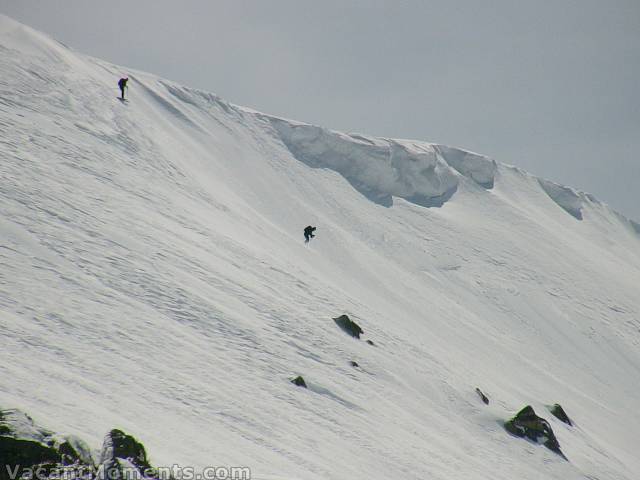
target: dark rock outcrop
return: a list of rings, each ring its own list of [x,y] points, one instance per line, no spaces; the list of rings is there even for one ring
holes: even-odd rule
[[[112,430],[106,435],[96,470],[89,447],[77,437],[57,434],[36,425],[30,417],[21,411],[13,410],[0,410],[0,480],[18,479],[23,475],[41,480],[114,480],[159,479],[158,471],[149,464],[144,446],[133,437],[119,430]]]
[[[61,456],[61,461],[63,465],[79,464],[94,467],[93,459],[88,445],[80,439],[74,436],[69,435],[69,436],[64,437],[58,446],[58,451]]]
[[[18,478],[28,470],[37,471],[39,476],[47,476],[64,471],[68,478],[85,475],[93,471],[93,461],[88,446],[76,437],[59,435],[36,425],[31,417],[19,410],[14,409],[0,410],[0,480],[9,480],[10,474]]]
[[[96,477],[97,480],[103,480],[147,478],[157,478],[157,473],[148,462],[144,446],[133,437],[117,429],[113,429],[105,437],[99,461],[99,465]]]
[[[359,365],[356,361],[350,361],[349,363],[351,366],[356,368],[360,366]]]
[[[366,340],[366,343],[372,346],[374,346],[375,345],[373,341],[371,340]]]
[[[338,326],[346,333],[355,338],[359,339],[361,334],[364,333],[360,326],[349,318],[347,315],[342,315],[338,317],[333,319]]]
[[[307,387],[306,383],[302,376],[298,376],[291,380],[291,381],[294,385],[305,388],[307,388]]]
[[[549,407],[550,413],[563,422],[568,425],[570,426],[574,425],[560,404],[555,404]]]
[[[527,438],[537,443],[542,443],[548,448],[566,459],[560,448],[559,443],[548,422],[544,419],[537,416],[533,408],[528,405],[521,410],[512,418],[504,424],[506,430],[514,436]]]
[[[475,391],[483,402],[484,404],[488,405],[489,403],[489,399],[480,389],[476,387]]]

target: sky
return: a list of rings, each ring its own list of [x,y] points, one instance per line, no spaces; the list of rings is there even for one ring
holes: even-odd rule
[[[80,52],[216,93],[228,101],[269,113],[344,131],[387,137],[418,139],[469,149],[594,195],[627,216],[640,221],[640,0],[491,0],[437,0],[171,0],[0,0],[0,12],[46,33]]]

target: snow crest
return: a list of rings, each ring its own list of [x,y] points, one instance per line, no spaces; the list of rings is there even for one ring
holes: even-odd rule
[[[543,179],[538,179],[540,186],[551,199],[559,206],[576,219],[582,220],[583,216],[582,212],[585,205],[589,202],[600,203],[592,196],[575,190],[569,187],[562,185]]]
[[[463,176],[486,188],[492,188],[497,167],[495,162],[487,157],[458,149],[424,142],[370,137],[361,135],[341,133],[316,126],[288,121],[273,117],[268,117],[283,142],[295,158],[314,168],[329,168],[339,173],[355,188],[367,198],[383,206],[392,206],[394,196],[425,207],[440,207],[454,195]]]

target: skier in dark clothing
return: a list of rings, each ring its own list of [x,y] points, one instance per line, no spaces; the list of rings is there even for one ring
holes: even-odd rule
[[[125,88],[127,88],[128,77],[124,77],[119,80],[118,85],[121,91],[121,100],[125,100]]]
[[[310,240],[310,238],[314,238],[314,234],[313,233],[316,229],[316,227],[308,226],[304,229],[305,243],[308,243]]]

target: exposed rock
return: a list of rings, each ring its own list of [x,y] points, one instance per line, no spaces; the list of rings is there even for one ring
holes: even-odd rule
[[[350,361],[349,364],[353,367],[357,367],[355,368],[359,367],[359,364],[358,363],[354,361]]]
[[[76,437],[59,435],[36,425],[31,417],[19,410],[12,409],[8,410],[0,410],[0,457],[2,464],[0,471],[0,480],[8,480],[10,472],[19,476],[25,474],[28,469],[37,470],[39,476],[45,476],[52,475],[54,470],[58,472],[65,470],[66,476],[73,477],[70,466],[75,466],[78,471],[81,467],[85,467],[85,473],[93,471],[93,461],[88,446]]]
[[[548,448],[566,459],[560,448],[559,443],[552,430],[548,422],[544,419],[536,415],[534,409],[528,405],[521,410],[512,418],[504,424],[506,430],[513,435],[520,437],[525,437],[537,443],[542,443]]]
[[[117,429],[113,429],[107,434],[104,441],[100,457],[98,471],[96,475],[96,479],[102,480],[146,478],[157,478],[157,474],[148,462],[144,446],[133,437]]]
[[[19,478],[27,469],[40,466],[47,472],[53,468],[58,460],[59,456],[55,449],[31,440],[18,439],[4,436],[0,436],[0,456],[2,463],[0,470],[0,480],[9,480],[9,471],[14,472],[15,470]]]
[[[117,480],[158,479],[157,471],[148,462],[144,446],[133,437],[119,430],[112,430],[106,435],[100,456],[97,472],[89,448],[82,440],[74,436],[59,435],[36,425],[29,416],[18,410],[0,410],[0,480],[8,480],[18,478],[22,475],[40,479],[59,480]]]
[[[484,404],[488,405],[489,403],[489,398],[478,388],[475,389],[475,390],[479,397],[480,397]]]
[[[333,319],[340,328],[347,333],[353,337],[359,339],[363,331],[359,325],[354,322],[346,315],[342,315],[338,317]]]
[[[374,342],[371,340],[366,340],[366,343],[372,346],[374,346]]]
[[[93,466],[93,459],[88,445],[83,441],[77,437],[73,436],[68,436],[61,438],[62,441],[56,446],[61,456],[61,462],[65,465],[75,464],[79,463],[83,465],[89,465]]]
[[[302,376],[298,376],[291,380],[291,381],[294,385],[305,388],[307,388],[307,387],[306,383]]]
[[[555,405],[549,407],[550,413],[551,413],[557,418],[563,422],[571,426],[574,425],[560,404],[553,404]]]

